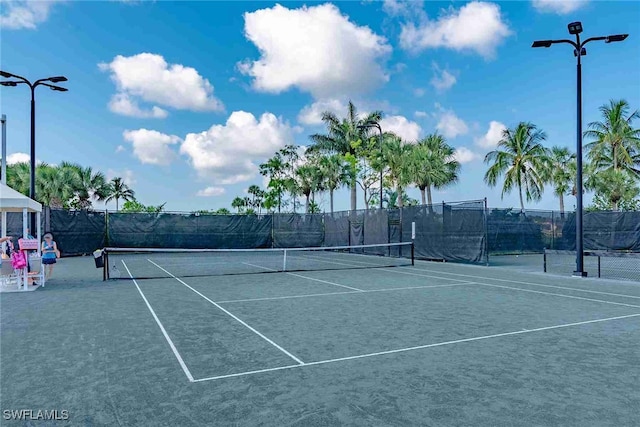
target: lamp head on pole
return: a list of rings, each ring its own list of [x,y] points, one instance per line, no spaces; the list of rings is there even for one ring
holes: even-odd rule
[[[547,48],[551,46],[553,42],[552,40],[539,40],[533,42],[532,47],[535,48],[543,47]]]
[[[605,43],[609,43],[616,42],[624,41],[628,36],[628,34],[620,34],[616,35],[611,35],[606,37],[605,39]]]
[[[54,77],[50,77],[45,80],[47,80],[54,83],[64,82],[68,80],[66,77],[62,76],[56,76]]]
[[[570,34],[575,35],[577,35],[583,32],[583,28],[581,22],[577,21],[569,24],[568,25],[568,29]]]
[[[17,86],[18,82],[19,83],[21,82],[9,81],[2,81],[4,82],[0,82],[0,85],[9,87],[13,87]]]

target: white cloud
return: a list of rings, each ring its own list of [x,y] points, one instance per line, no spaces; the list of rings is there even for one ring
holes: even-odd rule
[[[118,177],[122,178],[123,182],[127,185],[131,187],[137,183],[137,179],[135,177],[134,172],[128,169],[121,171],[117,171],[112,169],[108,169],[106,175],[108,182],[114,178]]]
[[[254,178],[259,171],[258,164],[264,161],[285,145],[294,143],[293,136],[294,130],[281,119],[270,113],[264,113],[258,120],[253,114],[242,111],[234,111],[224,125],[214,125],[209,130],[199,133],[191,133],[186,136],[180,148],[180,152],[188,156],[192,165],[201,177],[213,180],[215,185],[226,185],[250,180]]]
[[[279,93],[295,87],[302,91],[311,93],[316,99],[334,98],[339,95],[363,93],[387,81],[389,77],[381,64],[390,53],[392,49],[385,38],[376,34],[367,27],[356,25],[335,6],[330,3],[317,6],[289,9],[280,5],[244,14],[246,38],[260,50],[261,58],[255,61],[247,60],[238,64],[241,72],[253,78],[253,88],[259,91]]]
[[[427,113],[423,111],[417,111],[413,114],[417,117],[423,118],[428,117],[428,113]]]
[[[424,1],[420,0],[383,0],[383,10],[387,15],[396,17],[399,16],[407,18],[414,18],[419,19],[424,17],[425,15],[423,8]]]
[[[108,105],[110,110],[115,113],[118,114],[131,117],[144,118],[165,118],[168,116],[168,112],[161,108],[154,106],[149,110],[144,110],[139,107],[135,99],[132,99],[127,93],[119,93],[114,95],[113,95]]]
[[[223,195],[225,193],[225,189],[221,187],[211,186],[210,186],[198,191],[196,195],[202,197],[210,197]]]
[[[439,120],[435,128],[442,133],[447,138],[453,138],[468,133],[468,125],[451,110],[445,110],[438,104],[435,105],[440,111],[439,116]]]
[[[561,15],[571,13],[579,9],[586,4],[589,0],[532,0],[532,3],[535,9],[543,13],[555,13]]]
[[[441,69],[435,62],[433,66],[434,75],[430,82],[433,87],[439,92],[443,92],[451,88],[455,84],[457,80],[455,76],[445,69]]]
[[[492,3],[475,1],[462,6],[458,11],[452,6],[448,9],[436,20],[423,19],[418,25],[411,22],[403,25],[400,37],[400,43],[403,48],[414,51],[419,51],[429,48],[447,48],[459,51],[472,51],[486,58],[494,57],[497,46],[508,36],[513,34],[503,19],[499,5]]]
[[[503,123],[496,121],[491,121],[488,130],[484,136],[475,139],[475,143],[480,147],[488,149],[492,149],[495,148],[502,137],[502,134],[506,127]]]
[[[14,153],[7,155],[7,163],[8,165],[12,165],[18,163],[29,163],[31,158],[29,154],[25,153],[17,152],[18,153]]]
[[[421,97],[425,95],[426,91],[425,89],[421,88],[415,88],[413,92],[414,96],[419,97]]]
[[[139,129],[137,130],[127,130],[123,132],[123,136],[126,141],[132,143],[134,156],[138,158],[143,163],[161,165],[168,165],[176,157],[176,153],[171,147],[179,143],[181,139],[176,136],[164,134],[154,130]]]
[[[126,148],[122,145],[118,145],[116,148],[115,152],[118,153],[120,153],[126,151]]]
[[[347,104],[341,100],[335,99],[330,99],[324,100],[317,101],[303,108],[298,115],[298,122],[308,125],[315,125],[322,124],[321,116],[323,112],[328,111],[332,112],[341,117],[346,115],[347,109]]]
[[[454,157],[459,163],[463,164],[478,160],[482,158],[482,156],[476,153],[465,147],[460,147],[455,150]]]
[[[118,54],[112,62],[99,64],[100,70],[111,72],[111,78],[116,85],[118,92],[113,96],[109,105],[111,110],[115,113],[137,117],[146,117],[161,118],[166,117],[167,112],[154,104],[149,110],[141,110],[138,106],[138,99],[148,103],[152,103],[180,110],[205,111],[224,111],[223,103],[213,95],[214,88],[209,81],[201,76],[196,69],[179,64],[170,64],[160,55],[148,53],[141,53],[127,57]]]
[[[16,0],[11,0],[7,1],[3,0],[0,4],[2,5],[3,11],[0,17],[0,27],[3,29],[35,29],[37,25],[47,20],[51,9],[55,3],[59,2],[59,0],[40,1],[28,0],[30,1]]]
[[[389,116],[383,118],[380,122],[380,126],[384,132],[392,132],[399,136],[404,140],[410,142],[418,141],[421,131],[421,127],[415,122],[409,120],[403,116]]]

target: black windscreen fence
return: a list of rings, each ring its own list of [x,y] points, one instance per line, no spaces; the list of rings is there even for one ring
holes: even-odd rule
[[[323,245],[324,233],[323,214],[292,214],[277,214],[273,215],[273,247],[278,248],[318,247]]]
[[[485,264],[489,255],[539,253],[549,250],[575,250],[575,216],[574,212],[538,211],[486,208],[484,200],[405,207],[401,209],[377,209],[316,214],[213,215],[190,213],[111,213],[92,211],[72,211],[46,208],[42,215],[43,230],[52,232],[64,256],[87,254],[105,246],[128,248],[226,249],[324,247],[410,242],[415,228],[415,258]],[[584,218],[584,234],[585,250],[640,252],[640,212],[586,212]],[[22,235],[22,213],[8,213],[7,218],[7,235]],[[398,246],[384,249],[400,256]],[[359,249],[374,254],[382,248]]]

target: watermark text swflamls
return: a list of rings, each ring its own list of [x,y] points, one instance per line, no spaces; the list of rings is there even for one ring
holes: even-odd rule
[[[34,420],[41,421],[65,421],[69,420],[69,410],[44,410],[22,409],[17,409],[15,410],[3,410],[3,417],[5,420],[22,421],[30,421]]]

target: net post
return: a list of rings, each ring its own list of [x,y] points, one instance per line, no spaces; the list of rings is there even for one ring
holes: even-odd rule
[[[547,251],[545,247],[543,254],[543,272],[546,273],[547,273]]]
[[[598,269],[598,278],[601,278],[601,255],[599,254],[597,255]]]
[[[107,281],[109,278],[109,268],[108,253],[107,251],[103,249],[102,258],[103,256],[103,281]]]
[[[414,266],[415,264],[415,245],[413,241],[411,243],[411,265]]]
[[[286,271],[287,271],[286,265],[287,263],[287,251],[285,248],[283,251],[283,272]]]

